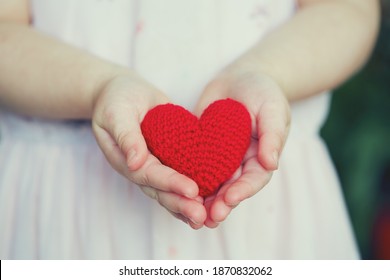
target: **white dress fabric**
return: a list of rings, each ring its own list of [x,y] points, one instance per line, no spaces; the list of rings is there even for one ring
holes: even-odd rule
[[[0,112],[0,259],[355,259],[359,257],[337,177],[324,144],[317,133],[327,113],[329,94],[322,94],[292,105],[292,128],[278,170],[269,184],[255,196],[240,204],[218,228],[194,230],[174,218],[157,203],[144,195],[137,186],[124,179],[110,167],[96,144],[89,123],[81,122],[52,121],[18,116],[8,112]],[[169,0],[164,1],[142,0],[32,0],[31,5],[33,24],[38,30],[80,47],[110,61],[133,68],[149,81],[165,92],[174,102],[191,110],[204,87],[218,71],[254,44],[274,28],[288,19],[295,12],[295,3],[291,0],[199,0],[195,1]]]

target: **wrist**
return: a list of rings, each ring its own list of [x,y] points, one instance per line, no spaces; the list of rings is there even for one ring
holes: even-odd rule
[[[92,118],[99,99],[102,94],[107,91],[109,85],[113,83],[113,80],[120,79],[125,76],[126,79],[134,77],[135,74],[129,69],[116,65],[107,65],[102,73],[97,76],[96,81],[93,85],[89,95],[87,99],[86,113],[88,118]]]
[[[285,93],[285,90],[282,84],[283,83],[274,76],[276,76],[275,72],[270,70],[274,67],[271,65],[253,62],[253,59],[246,59],[245,57],[236,61],[229,65],[218,74],[214,82],[217,84],[220,84],[226,88],[236,87],[242,85],[255,83],[259,85],[263,85],[272,84],[280,89],[281,92]]]
[[[270,80],[279,87],[286,98],[290,101],[296,100],[298,95],[295,91],[296,85],[294,81],[295,72],[287,72],[284,65],[277,62],[273,56],[267,56],[264,50],[262,44],[258,44],[234,61],[223,70],[221,74],[228,77],[236,77],[236,78],[249,80],[254,79],[259,79],[267,81]]]

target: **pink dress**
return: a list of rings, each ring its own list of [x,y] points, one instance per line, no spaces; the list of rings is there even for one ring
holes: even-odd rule
[[[292,128],[278,170],[269,184],[255,196],[245,201],[216,229],[205,228],[196,231],[171,216],[166,210],[143,194],[138,187],[120,176],[109,166],[96,143],[89,124],[26,118],[0,110],[0,259],[7,259],[354,259],[359,257],[337,177],[326,148],[318,132],[327,113],[329,94],[325,93],[292,105]],[[288,19],[295,11],[294,0],[257,0],[235,1],[205,0],[191,1],[169,0],[164,1],[142,0],[31,0],[31,6],[34,26],[39,30],[119,64],[131,67],[171,97],[172,101],[191,110],[203,88],[219,70],[237,57],[274,28]]]

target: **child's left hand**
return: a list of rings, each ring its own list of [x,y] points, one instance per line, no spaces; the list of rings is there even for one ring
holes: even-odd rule
[[[232,98],[244,104],[250,113],[252,121],[252,136],[250,146],[239,168],[230,180],[224,183],[216,194],[207,198],[204,204],[208,215],[205,225],[211,228],[216,227],[221,222],[225,220],[233,208],[241,202],[257,193],[270,181],[273,171],[277,169],[280,155],[288,134],[290,123],[290,107],[286,97],[277,83],[267,75],[241,70],[237,67],[230,67],[207,86],[200,99],[196,111],[197,115],[201,115],[202,111],[212,102],[219,99]]]

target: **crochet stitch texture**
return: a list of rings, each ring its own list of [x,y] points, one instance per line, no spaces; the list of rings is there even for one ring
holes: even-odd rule
[[[194,115],[181,106],[170,104],[159,105],[149,111],[144,118],[141,124],[141,129],[149,149],[162,163],[191,178],[198,184],[200,196],[206,197],[215,193],[222,183],[228,180],[240,165],[250,143],[251,131],[251,118],[245,106],[232,99],[216,100],[206,108],[199,119]]]

